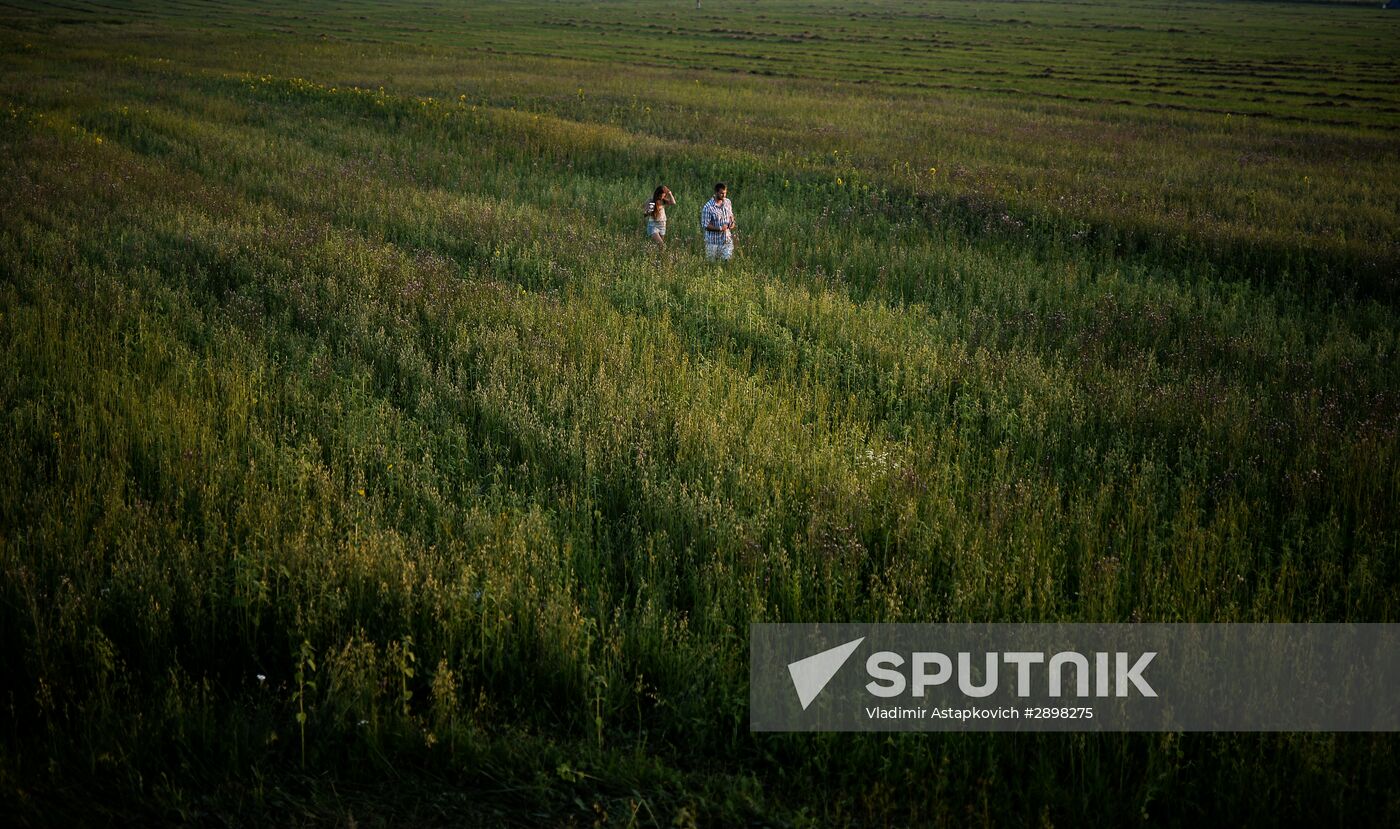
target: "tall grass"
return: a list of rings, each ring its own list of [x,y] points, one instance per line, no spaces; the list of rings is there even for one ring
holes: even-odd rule
[[[730,78],[651,68],[634,102],[613,68],[524,58],[477,60],[426,48],[207,35],[152,22],[134,42],[29,23],[4,35],[0,249],[0,412],[0,649],[9,719],[0,756],[0,786],[20,816],[40,823],[95,807],[117,820],[261,821],[289,814],[427,822],[461,814],[563,822],[829,825],[1042,822],[1395,818],[1395,740],[1367,735],[751,735],[747,729],[747,625],[755,621],[1393,621],[1399,596],[1395,289],[1395,138],[1368,127],[1229,120],[1100,104],[905,97],[899,90],[748,78],[722,98],[706,90]],[[701,260],[692,215],[715,178],[729,181],[740,219],[740,258],[722,269]],[[664,254],[643,244],[638,211],[658,179],[682,194]],[[1019,141],[1021,129],[1062,134],[1064,144]]]

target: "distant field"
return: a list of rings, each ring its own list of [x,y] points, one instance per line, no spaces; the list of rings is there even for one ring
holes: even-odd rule
[[[751,735],[747,729],[747,626],[753,621],[1397,621],[1400,611],[1400,87],[1395,82],[1400,15],[1364,3],[717,3],[100,3],[0,2],[0,629],[0,808],[36,826],[82,817],[128,822],[647,825],[881,825],[1400,822],[1400,744],[1391,735],[854,736]],[[696,211],[716,179],[728,181],[740,224],[737,260],[720,269],[700,258]],[[643,243],[639,207],[660,181],[678,193],[664,254]]]
[[[447,3],[317,2],[299,4],[122,2],[5,3],[13,20],[52,19],[130,25],[180,23],[215,31],[268,32],[350,43],[395,42],[514,56],[567,57],[610,64],[727,71],[976,94],[1118,104],[1355,125],[1393,125],[1400,114],[1400,91],[1395,83],[1396,25],[1374,3],[1152,2],[907,2],[708,2],[698,11],[688,3],[580,2]]]

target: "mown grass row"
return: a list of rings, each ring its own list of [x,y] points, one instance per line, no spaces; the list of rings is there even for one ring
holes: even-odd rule
[[[933,9],[905,2],[860,2],[831,10],[805,3],[771,2],[759,7],[686,8],[614,2],[562,10],[549,3],[480,3],[467,10],[450,3],[419,3],[408,13],[391,3],[307,3],[294,8],[247,0],[214,4],[16,0],[4,12],[22,26],[54,21],[134,26],[171,21],[242,32],[275,31],[305,40],[392,41],[512,55],[571,55],[617,66],[664,66],[933,89],[1007,98],[1046,97],[1083,102],[1220,112],[1377,126],[1393,122],[1400,105],[1392,91],[1387,66],[1396,23],[1370,3],[1277,4],[1264,14],[1250,3],[1142,4],[1129,8],[1114,3],[1042,4],[1011,10],[970,2],[950,2]]]
[[[344,92],[336,82],[135,67],[91,54],[3,91],[17,106],[3,123],[0,323],[6,343],[0,497],[6,700],[14,713],[0,778],[25,814],[61,814],[66,787],[110,795],[119,816],[264,816],[278,804],[322,811],[317,769],[357,787],[391,775],[431,800],[454,784],[483,795],[476,807],[533,808],[544,818],[727,822],[749,818],[811,824],[1182,818],[1209,811],[1247,822],[1266,814],[1393,814],[1394,741],[1383,737],[751,737],[746,727],[746,627],[755,620],[1391,620],[1397,603],[1395,331],[1391,307],[1334,295],[1314,307],[1284,284],[1210,280],[1141,255],[1079,249],[1057,233],[974,233],[967,208],[935,214],[877,178],[857,197],[819,171],[741,146],[729,150],[541,113],[394,92]],[[733,178],[745,234],[740,261],[717,270],[686,249],[685,208],[665,257],[644,249],[633,213],[660,169],[675,180]]]

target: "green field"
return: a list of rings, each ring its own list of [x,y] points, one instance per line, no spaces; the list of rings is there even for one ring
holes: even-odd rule
[[[1374,3],[818,2],[315,2],[3,2],[0,8],[0,699],[0,810],[26,824],[761,826],[1400,823],[1400,739],[1371,734],[861,735],[749,733],[747,626],[767,621],[1400,621],[1400,15]],[[703,260],[696,217],[713,181],[727,181],[739,223],[736,260],[722,267]],[[664,253],[643,240],[641,206],[662,181],[678,194]]]

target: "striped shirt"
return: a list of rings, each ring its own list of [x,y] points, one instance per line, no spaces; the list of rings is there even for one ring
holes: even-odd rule
[[[702,206],[700,218],[700,224],[707,244],[723,244],[729,240],[730,233],[727,226],[733,219],[732,204],[728,198],[717,204],[713,198]],[[726,228],[721,231],[713,231],[708,228],[712,226]]]

